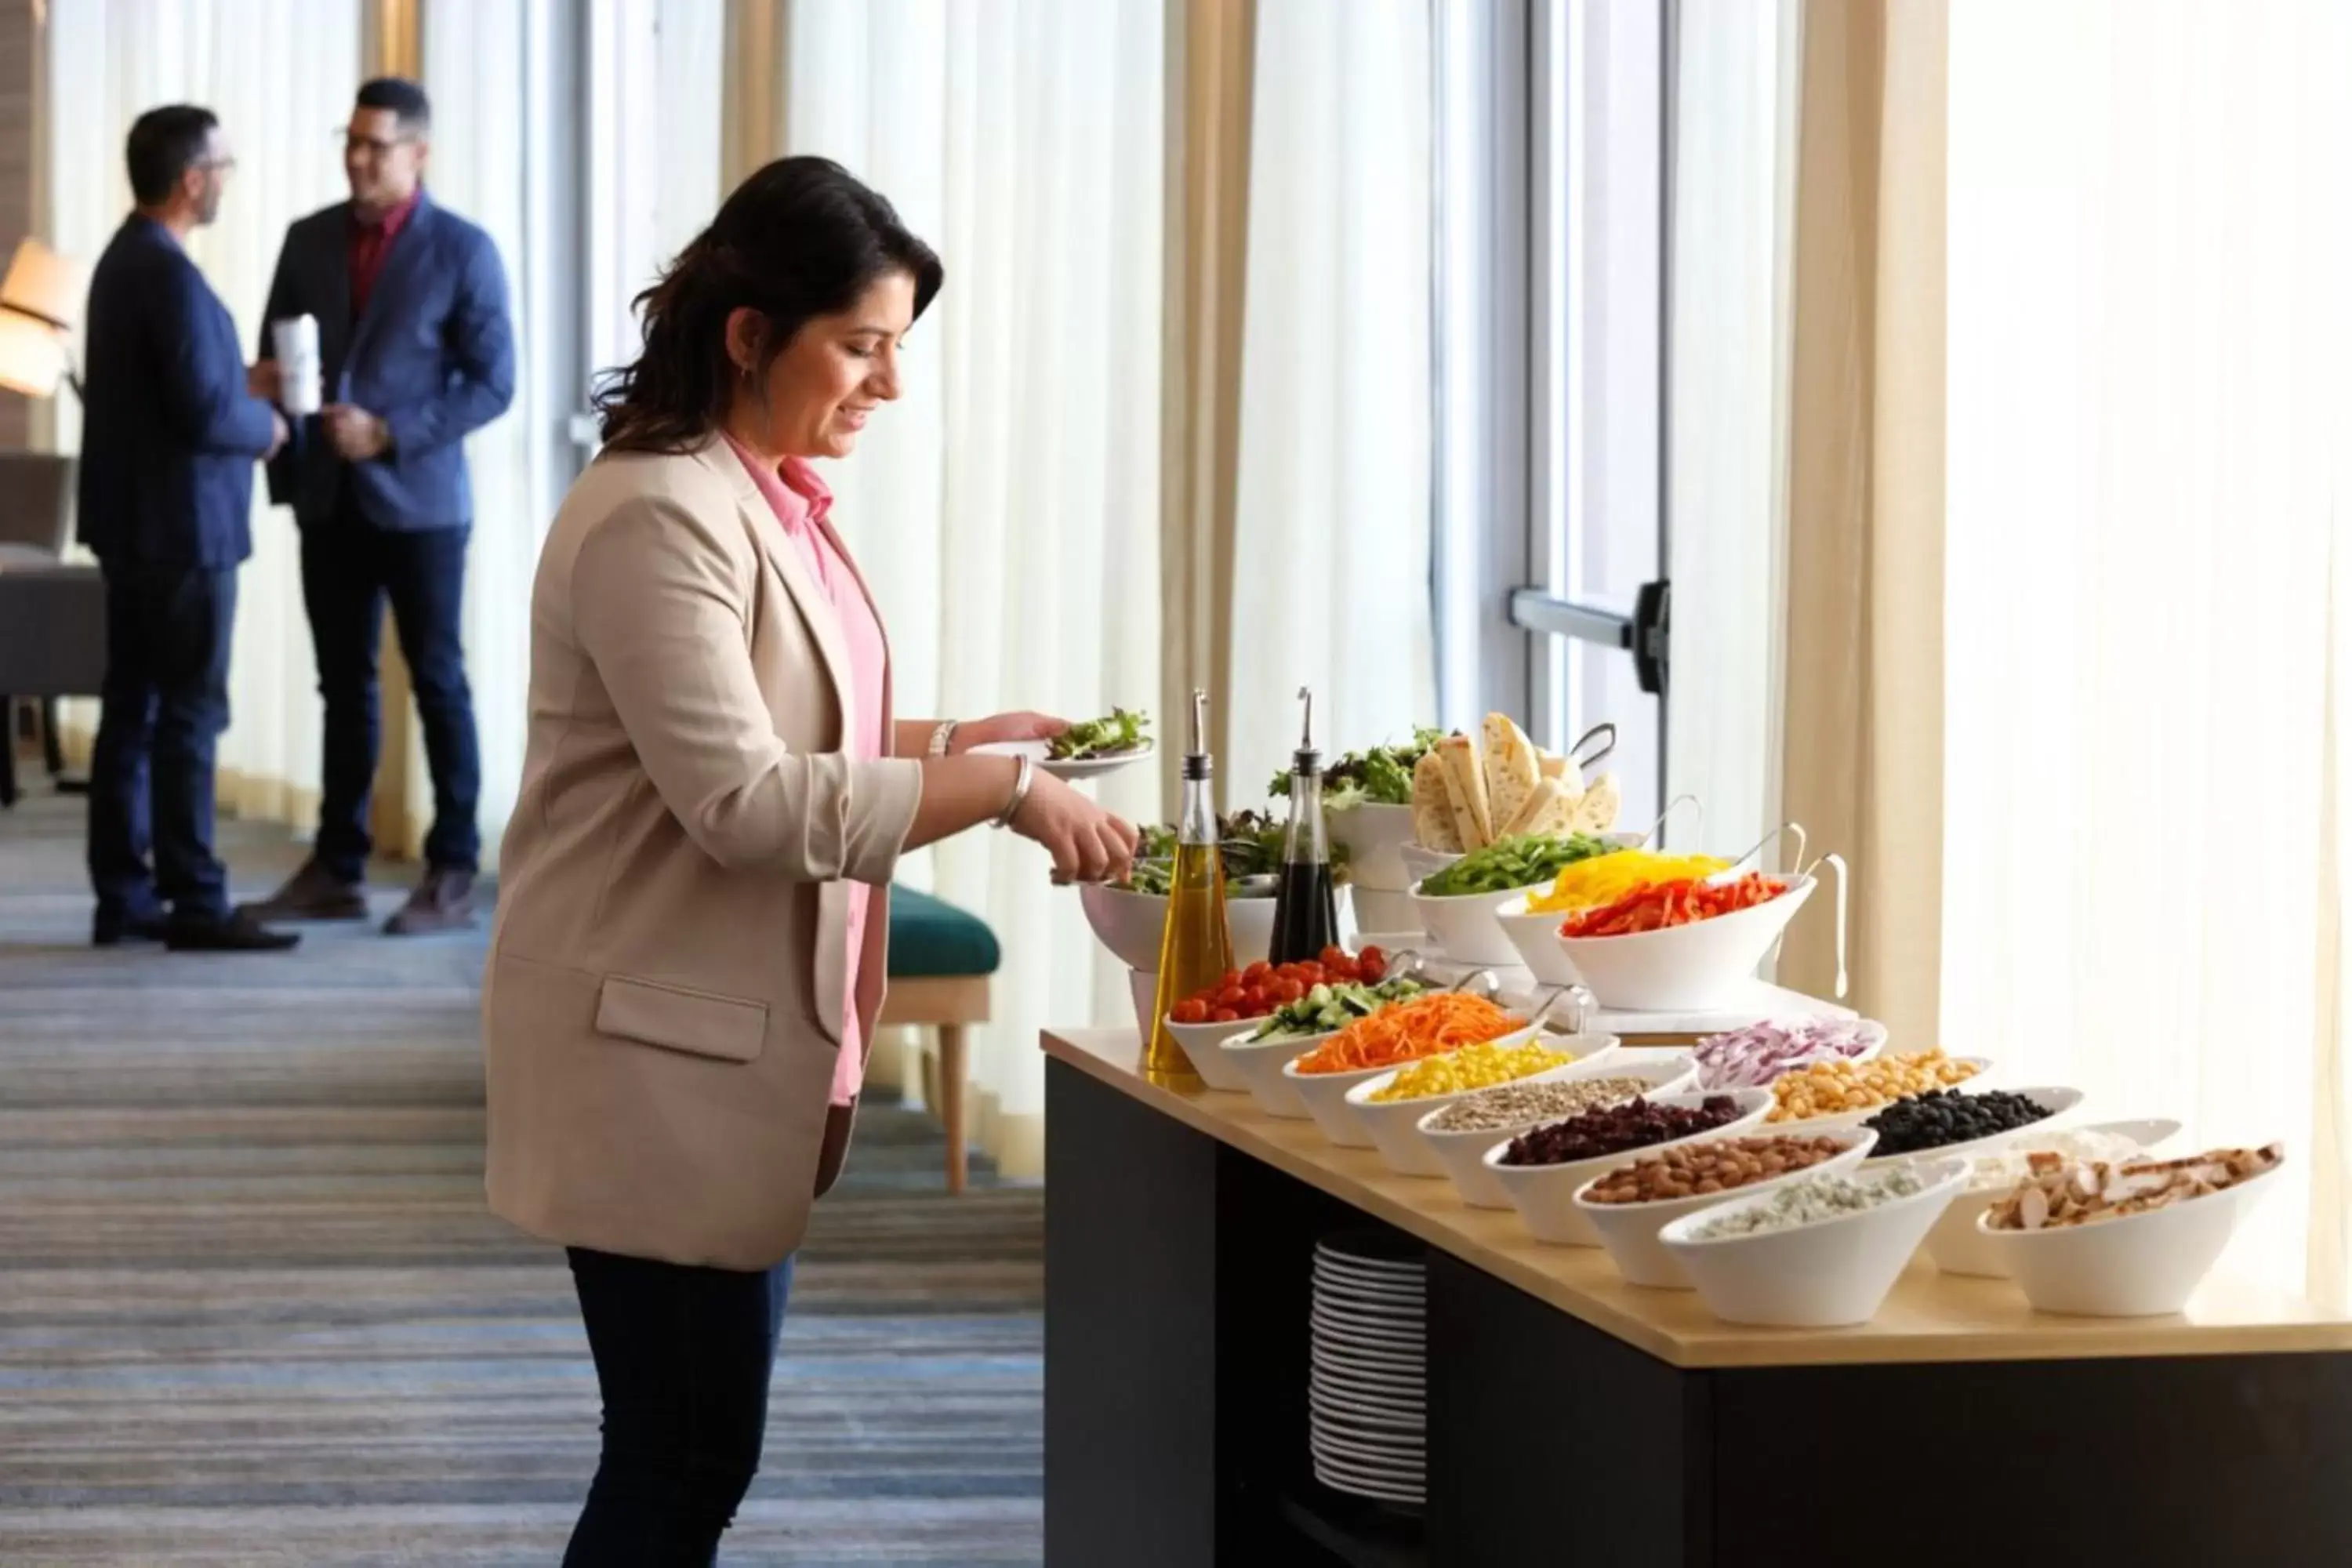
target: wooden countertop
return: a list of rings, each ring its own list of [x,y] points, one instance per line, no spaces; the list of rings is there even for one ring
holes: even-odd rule
[[[1472,1208],[1461,1203],[1450,1181],[1401,1176],[1388,1171],[1374,1150],[1334,1147],[1309,1121],[1268,1117],[1246,1095],[1162,1088],[1141,1076],[1139,1040],[1132,1029],[1045,1031],[1042,1043],[1046,1054],[1201,1131],[1286,1173],[1675,1366],[1737,1367],[2161,1356],[2352,1350],[2352,1318],[2223,1278],[2210,1278],[2183,1315],[2149,1319],[2071,1318],[2036,1313],[2010,1282],[1945,1276],[1925,1260],[1915,1260],[1871,1323],[1840,1330],[1779,1330],[1728,1325],[1713,1318],[1692,1291],[1651,1289],[1624,1284],[1602,1249],[1549,1246],[1529,1238],[1515,1212]]]

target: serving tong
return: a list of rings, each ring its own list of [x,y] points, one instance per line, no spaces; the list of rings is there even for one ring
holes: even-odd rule
[[[1611,721],[1601,721],[1584,732],[1568,750],[1565,755],[1579,769],[1580,778],[1583,771],[1596,765],[1613,752],[1617,743],[1617,727]],[[1581,754],[1588,742],[1605,735],[1606,740],[1600,749],[1588,756]]]
[[[1795,854],[1790,858],[1796,878],[1811,878],[1825,864],[1835,872],[1835,998],[1843,999],[1850,989],[1847,959],[1849,915],[1848,867],[1841,856],[1826,852],[1807,862],[1808,836],[1802,825],[1792,819],[1771,830],[1718,876],[1730,876],[1778,838],[1792,835],[1796,843]],[[1771,955],[1777,962],[1780,942],[1776,941]]]
[[[1434,989],[1467,994],[1498,1002],[1505,987],[1496,967],[1475,967],[1449,984],[1435,985],[1433,970],[1440,960],[1423,949],[1401,949],[1391,952],[1383,978],[1430,979]],[[1598,1009],[1597,997],[1580,983],[1549,986],[1536,994],[1536,999],[1528,1015],[1540,1029],[1551,1021],[1553,1009],[1564,1001],[1570,1004],[1565,1034],[1582,1034],[1591,1016]]]

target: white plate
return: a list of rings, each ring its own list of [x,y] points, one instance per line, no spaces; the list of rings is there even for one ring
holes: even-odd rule
[[[1153,741],[1147,737],[1139,747],[1130,751],[1084,759],[1056,760],[1050,757],[1048,742],[1041,740],[992,742],[972,747],[970,754],[1026,756],[1042,771],[1068,783],[1100,776],[1151,757],[1155,749]]]
[[[1408,1508],[1425,1507],[1426,1496],[1424,1485],[1405,1486],[1364,1479],[1344,1467],[1328,1465],[1318,1456],[1315,1468],[1317,1480],[1330,1490]]]
[[[1417,1320],[1425,1315],[1425,1301],[1421,1292],[1365,1287],[1351,1287],[1335,1282],[1318,1280],[1313,1290],[1313,1300],[1341,1310],[1361,1310],[1391,1315],[1411,1315]]]
[[[1426,1264],[1419,1260],[1403,1261],[1364,1258],[1343,1253],[1318,1250],[1314,1256],[1314,1266],[1318,1272],[1334,1273],[1384,1283],[1410,1283],[1418,1288],[1426,1279]]]
[[[1346,1336],[1317,1334],[1310,1342],[1310,1361],[1324,1365],[1333,1373],[1384,1379],[1419,1388],[1425,1385],[1426,1360],[1419,1349],[1402,1354],[1384,1348],[1368,1347]]]
[[[1426,1325],[1419,1320],[1365,1321],[1319,1309],[1310,1311],[1310,1328],[1338,1348],[1419,1359],[1425,1342]]]
[[[1342,1435],[1360,1433],[1370,1439],[1390,1435],[1420,1436],[1426,1432],[1425,1412],[1419,1410],[1383,1410],[1360,1403],[1309,1392],[1310,1418],[1317,1428]]]
[[[1422,1394],[1404,1394],[1383,1387],[1370,1387],[1338,1381],[1318,1369],[1310,1369],[1309,1390],[1310,1402],[1327,1405],[1337,1411],[1358,1410],[1368,1418],[1420,1420],[1425,1415],[1426,1401]]]
[[[1426,1468],[1426,1443],[1416,1435],[1399,1432],[1369,1432],[1341,1431],[1310,1421],[1309,1447],[1316,1455],[1370,1476],[1390,1471],[1400,1484],[1410,1485],[1423,1477]]]

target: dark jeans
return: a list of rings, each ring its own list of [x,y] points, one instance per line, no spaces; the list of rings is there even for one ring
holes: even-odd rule
[[[568,1568],[707,1568],[758,1468],[765,1428],[771,1372],[792,1272],[791,1258],[764,1273],[669,1264],[572,1247],[568,1254],[597,1372],[604,1411],[601,1462],[562,1563]]]
[[[100,910],[128,915],[152,914],[166,901],[183,917],[202,919],[226,911],[226,874],[213,849],[215,745],[228,721],[227,677],[236,601],[236,569],[105,568],[107,662],[90,780],[87,859]]]
[[[379,746],[378,647],[384,604],[388,598],[421,720],[436,812],[425,850],[430,866],[472,871],[478,861],[479,752],[459,632],[468,528],[412,531],[380,530],[347,504],[332,520],[305,525],[300,542],[303,590],[325,710],[321,801],[315,855],[339,879],[362,881],[373,846],[368,819]]]

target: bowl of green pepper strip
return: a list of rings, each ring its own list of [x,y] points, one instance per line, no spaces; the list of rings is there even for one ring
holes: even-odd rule
[[[1452,962],[1485,965],[1517,965],[1524,960],[1497,917],[1501,909],[1531,887],[1549,883],[1563,867],[1622,848],[1616,836],[1576,835],[1523,835],[1496,841],[1423,879],[1412,889],[1412,902],[1425,931]]]

